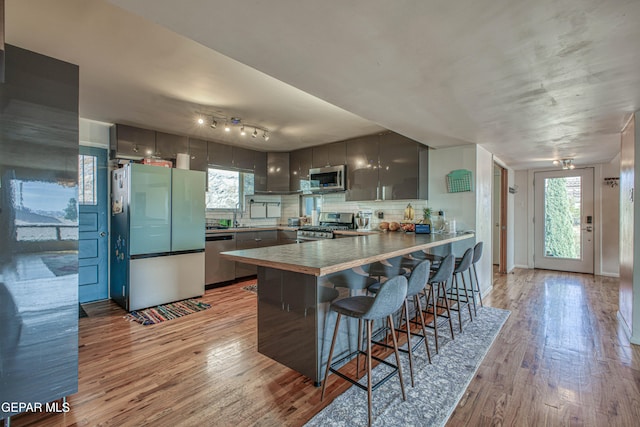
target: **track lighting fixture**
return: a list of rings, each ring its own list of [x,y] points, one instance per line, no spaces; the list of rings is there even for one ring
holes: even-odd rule
[[[263,139],[268,142],[269,138],[269,133],[268,129],[249,123],[243,122],[241,118],[236,116],[229,117],[218,113],[197,112],[196,122],[200,125],[204,125],[205,123],[209,123],[209,127],[214,130],[217,129],[218,122],[224,122],[224,132],[231,132],[233,128],[238,128],[241,136],[246,136],[247,132],[245,128],[253,128],[254,130],[251,134],[252,138],[258,138],[258,131],[263,132]]]

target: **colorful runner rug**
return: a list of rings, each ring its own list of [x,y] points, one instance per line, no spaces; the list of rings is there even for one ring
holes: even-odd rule
[[[134,321],[144,325],[148,325],[155,324],[185,316],[186,315],[205,310],[211,307],[211,305],[192,299],[188,299],[173,303],[160,305],[155,307],[148,308],[143,310],[133,311],[127,314],[124,318],[130,321]]]

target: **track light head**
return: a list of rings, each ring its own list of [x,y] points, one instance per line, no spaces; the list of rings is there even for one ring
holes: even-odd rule
[[[257,136],[257,129],[254,128],[254,132],[252,134],[252,138],[256,138]]]
[[[217,125],[217,121],[214,119],[213,118],[210,126],[212,129],[216,129]]]
[[[200,117],[197,119],[197,123],[200,125],[204,124],[204,118]]]
[[[267,132],[265,131],[263,135],[264,140],[267,141],[269,140],[269,136]]]
[[[245,130],[244,125],[243,125],[240,130],[240,134],[243,136],[247,135],[246,134]]]

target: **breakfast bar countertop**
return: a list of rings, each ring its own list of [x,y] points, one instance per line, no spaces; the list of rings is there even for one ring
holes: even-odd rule
[[[298,244],[292,244],[270,247],[239,250],[222,252],[221,256],[230,260],[288,271],[296,272],[316,276],[322,276],[378,261],[408,254],[417,250],[433,248],[446,244],[475,237],[473,232],[450,234],[421,234],[397,232],[385,232],[346,238],[320,240]]]

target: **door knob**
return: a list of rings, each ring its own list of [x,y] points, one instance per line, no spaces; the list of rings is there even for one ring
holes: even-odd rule
[[[104,237],[108,234],[107,233],[103,231],[99,233],[100,237]]]

